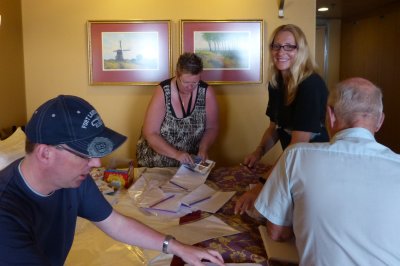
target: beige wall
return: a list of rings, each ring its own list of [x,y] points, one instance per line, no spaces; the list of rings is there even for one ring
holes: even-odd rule
[[[342,40],[340,77],[342,79],[354,76],[360,76],[369,79],[383,89],[384,103],[385,121],[382,128],[377,135],[377,140],[386,145],[396,152],[400,152],[399,138],[400,132],[400,126],[398,121],[400,92],[399,88],[400,80],[400,49],[398,48],[400,41],[400,2],[394,5],[361,19],[342,22]]]
[[[0,28],[0,89],[1,93],[0,100],[0,129],[6,129],[14,125],[23,125],[26,121],[26,111],[24,83],[23,53],[22,49],[21,6],[20,1],[10,0],[0,0],[0,13],[2,22]]]
[[[147,86],[88,86],[88,77],[86,20],[167,19],[172,21],[172,52],[174,64],[179,53],[179,19],[264,19],[264,36],[268,36],[271,31],[280,24],[295,23],[304,30],[313,49],[315,38],[315,0],[285,1],[285,19],[278,19],[278,0],[250,0],[246,1],[206,0],[200,2],[179,0],[171,1],[149,0],[145,1],[123,0],[89,0],[85,1],[77,0],[21,0],[22,4],[27,110],[29,118],[35,107],[44,101],[59,94],[74,94],[85,98],[97,108],[106,124],[129,137],[128,141],[114,156],[134,158],[136,141],[139,136],[144,114],[154,88]],[[249,153],[257,144],[268,122],[265,113],[267,100],[266,80],[263,84],[243,85],[222,85],[216,86],[217,95],[221,110],[221,133],[209,157],[217,161],[219,165],[229,165],[239,163],[245,154]],[[269,163],[280,151],[279,147],[266,159]],[[264,77],[268,76],[264,67]]]

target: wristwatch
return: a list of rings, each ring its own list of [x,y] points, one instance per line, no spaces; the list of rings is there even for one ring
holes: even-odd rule
[[[170,235],[166,235],[162,245],[162,252],[166,254],[170,254],[168,252],[168,248],[170,241],[170,240],[174,239],[175,241],[175,238],[174,237]]]

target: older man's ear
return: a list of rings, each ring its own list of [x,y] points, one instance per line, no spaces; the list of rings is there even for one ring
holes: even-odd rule
[[[327,108],[327,122],[330,128],[333,128],[334,124],[336,120],[336,115],[335,117],[334,109],[333,107],[328,105]]]
[[[334,108],[331,106],[327,105],[326,112],[326,120],[325,122],[328,133],[330,136],[331,137],[332,137],[334,133],[333,134],[334,125],[335,127],[336,117],[334,112]]]
[[[384,121],[385,115],[383,112],[382,112],[377,124],[375,131],[376,132],[378,132],[380,129]]]

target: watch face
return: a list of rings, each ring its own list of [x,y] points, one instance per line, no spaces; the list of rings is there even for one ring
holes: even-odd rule
[[[170,254],[168,252],[168,248],[169,242],[171,239],[175,239],[174,237],[170,235],[166,235],[166,236],[163,242],[162,248],[162,252],[166,254]]]

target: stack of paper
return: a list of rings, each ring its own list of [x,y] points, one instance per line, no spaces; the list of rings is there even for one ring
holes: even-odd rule
[[[199,210],[214,213],[220,209],[236,192],[225,192],[217,191],[204,184],[208,175],[204,175],[200,173],[190,170],[182,165],[172,177],[158,178],[154,178],[150,171],[146,171],[134,184],[129,190],[129,194],[134,201],[135,205],[148,211],[152,212],[156,211],[158,216],[160,211],[165,212],[176,214],[175,216],[180,217],[192,212]]]

